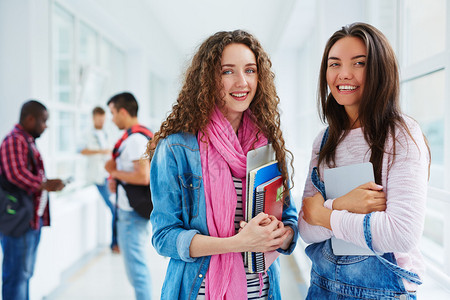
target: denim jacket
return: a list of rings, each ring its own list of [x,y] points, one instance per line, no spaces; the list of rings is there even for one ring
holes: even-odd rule
[[[152,199],[154,207],[150,218],[153,230],[152,243],[159,254],[171,258],[167,270],[161,293],[161,299],[196,299],[198,292],[209,266],[210,256],[192,258],[189,254],[190,243],[195,234],[208,235],[205,198],[203,183],[199,146],[195,135],[186,133],[175,133],[159,141],[151,163],[150,180]],[[298,238],[297,219],[297,211],[294,201],[290,201],[290,205],[283,210],[283,223],[294,230],[294,238],[288,250],[277,249],[281,254],[290,254],[294,249]],[[270,284],[269,299],[281,299],[280,290],[279,263],[277,259],[270,267],[267,272]]]

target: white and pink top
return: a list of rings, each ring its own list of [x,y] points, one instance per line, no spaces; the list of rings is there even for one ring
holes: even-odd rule
[[[395,155],[393,155],[393,139],[391,135],[388,139],[385,148],[387,150],[382,163],[382,185],[387,198],[387,209],[382,212],[374,212],[371,218],[371,226],[374,251],[385,252],[393,252],[400,267],[418,274],[422,279],[425,267],[424,261],[419,249],[419,243],[423,230],[425,216],[428,176],[429,154],[420,127],[414,120],[405,116],[404,118],[414,140],[402,128],[397,128],[395,136]],[[298,223],[300,235],[305,242],[310,243],[322,242],[334,236],[362,247],[368,248],[365,243],[363,221],[365,215],[352,213],[347,211],[333,210],[330,221],[332,230],[319,226],[310,225],[302,218],[303,214],[301,210]],[[364,138],[363,129],[358,128],[350,131],[341,143],[337,146],[335,159],[336,167],[366,162],[370,160],[371,152],[367,143]],[[303,198],[314,196],[317,192],[311,181],[310,176],[313,167],[317,166],[318,154],[324,131],[323,129],[314,141],[308,177],[305,184]],[[417,288],[416,284],[403,280],[406,289],[414,292]],[[324,205],[331,210],[332,200],[328,198]],[[319,168],[322,177],[324,168],[329,168],[323,164]]]

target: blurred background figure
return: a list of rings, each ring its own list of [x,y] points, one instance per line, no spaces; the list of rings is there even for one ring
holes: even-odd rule
[[[134,289],[136,300],[151,300],[151,286],[150,273],[147,263],[146,245],[150,243],[149,219],[152,207],[150,197],[150,164],[148,159],[142,159],[149,139],[153,138],[153,133],[139,123],[138,118],[138,103],[131,93],[125,92],[113,96],[108,102],[112,116],[112,120],[120,130],[125,130],[122,136],[115,145],[112,154],[113,158],[106,162],[105,168],[110,175],[109,187],[111,192],[116,192],[117,212],[117,226],[119,246],[123,254],[126,272],[129,280]]]
[[[16,228],[2,232],[1,242],[3,253],[2,278],[3,276],[2,296],[4,300],[29,300],[29,282],[33,274],[42,226],[50,226],[50,220],[48,198],[48,191],[58,191],[64,189],[64,182],[59,179],[46,179],[43,162],[40,154],[35,145],[35,139],[39,138],[47,127],[46,123],[49,115],[45,106],[37,101],[32,100],[23,104],[20,115],[20,121],[5,138],[0,147],[0,173],[2,190],[17,197],[16,201],[23,204],[13,214],[14,218],[19,217],[19,212],[26,207],[30,207],[30,212],[16,224]],[[0,218],[6,218],[2,213]],[[18,230],[18,226],[24,229]]]
[[[108,174],[104,168],[105,163],[110,157],[111,151],[107,133],[104,126],[106,115],[104,109],[98,106],[92,110],[92,118],[94,127],[85,135],[85,145],[81,153],[88,157],[88,168],[86,178],[87,182],[95,184],[105,203],[110,210],[112,215],[112,231],[111,250],[115,253],[121,253],[117,244],[117,235],[115,223],[116,215],[115,205],[111,200],[110,194],[107,183],[108,178]]]

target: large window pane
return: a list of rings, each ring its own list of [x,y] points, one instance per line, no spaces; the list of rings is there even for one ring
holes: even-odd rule
[[[117,48],[113,46],[111,49],[111,60],[110,62],[112,74],[114,74],[111,78],[112,85],[114,88],[113,93],[119,92],[123,91],[125,84],[124,86],[125,80],[125,56],[123,52]]]
[[[71,153],[75,152],[75,143],[74,139],[75,135],[75,124],[74,122],[75,118],[73,112],[59,112],[58,119],[58,128],[57,143],[58,147],[57,148],[58,152],[67,153]]]
[[[69,103],[74,101],[72,90],[73,77],[74,45],[73,41],[74,33],[74,17],[56,4],[54,7],[54,14],[53,19],[54,23],[53,30],[53,54],[54,60],[54,96],[57,101]]]
[[[80,22],[79,40],[79,44],[78,49],[79,47],[78,56],[79,62],[82,66],[87,65],[97,65],[97,34],[94,30],[84,23]]]
[[[96,32],[92,28],[81,22],[80,25],[79,40],[78,63],[80,79],[80,92],[79,96],[81,104],[88,104],[89,107],[93,106],[98,102],[104,87],[104,82],[101,80],[106,76],[99,76],[100,72],[99,72],[97,55],[98,53],[98,37]]]
[[[125,54],[104,37],[94,28],[82,21],[68,9],[54,1],[52,8],[52,49],[51,53],[52,57],[53,97],[54,101],[50,105],[55,117],[51,129],[55,138],[54,143],[54,160],[53,173],[64,178],[73,175],[79,183],[83,181],[86,168],[86,159],[78,153],[82,146],[88,129],[92,127],[91,112],[93,107],[99,105],[105,107],[107,99],[111,96],[112,91],[123,90],[125,82]],[[114,126],[114,133],[118,132]]]
[[[100,43],[100,65],[102,69],[108,74],[107,81],[105,85],[105,94],[107,98],[116,93],[123,91],[125,79],[125,55],[117,48],[106,39],[102,39]]]
[[[432,167],[431,171],[430,184],[436,187],[443,187],[444,141],[444,113],[445,109],[444,105],[445,75],[445,71],[442,70],[419,78],[408,82],[404,84],[404,93],[407,113],[417,120],[420,124],[422,129],[428,140],[432,155]]]
[[[430,57],[445,50],[446,34],[446,0],[434,0],[430,1],[418,0],[409,0],[404,2],[405,8],[405,31],[404,56],[406,65],[410,65]]]

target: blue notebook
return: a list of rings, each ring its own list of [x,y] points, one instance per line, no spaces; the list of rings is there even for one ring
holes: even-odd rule
[[[249,172],[248,188],[248,192],[246,204],[246,214],[247,212],[246,220],[247,222],[257,215],[255,213],[256,201],[256,187],[268,181],[269,181],[278,176],[282,174],[280,172],[278,169],[278,161],[274,160],[266,164]]]
[[[271,144],[269,144],[262,147],[252,150],[247,153],[247,166],[246,175],[247,181],[244,217],[247,222],[255,216],[256,187],[262,183],[266,182],[280,174],[278,170],[275,156],[275,152]],[[263,265],[262,270],[266,270],[277,256],[278,251],[274,251],[266,253],[262,256],[253,252],[244,252],[244,260],[246,265],[248,265],[248,269],[250,273],[260,271],[260,266]],[[261,257],[266,258],[275,257],[266,263],[267,259],[262,261],[265,263],[261,265]]]

